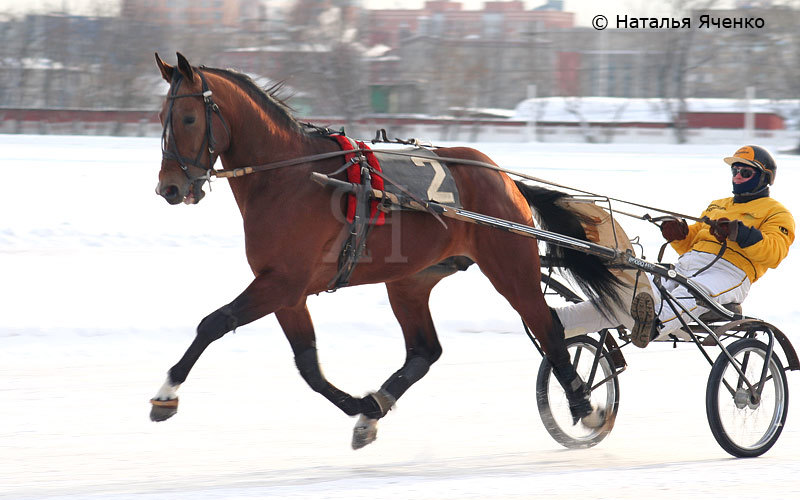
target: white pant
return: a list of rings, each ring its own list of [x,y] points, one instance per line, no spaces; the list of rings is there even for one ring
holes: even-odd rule
[[[735,303],[741,304],[748,294],[751,284],[748,277],[741,269],[722,259],[717,260],[711,267],[696,276],[693,275],[714,260],[716,256],[708,253],[691,251],[682,256],[678,261],[675,268],[677,272],[689,278],[711,297],[713,301],[719,304]],[[696,316],[710,310],[698,304],[685,287],[679,286],[677,282],[670,280],[663,280],[664,287],[683,305]],[[660,337],[681,328],[682,324],[671,307],[662,301],[656,300],[656,311],[663,326],[659,332]],[[658,291],[654,289],[654,298],[660,298]],[[688,314],[682,313],[684,319],[688,319]]]
[[[564,327],[566,336],[570,337],[622,325],[630,330],[634,323],[629,310],[633,294],[648,290],[654,295],[655,309],[663,326],[658,335],[663,336],[680,329],[682,325],[670,306],[663,302],[649,275],[647,281],[640,276],[637,291],[632,287],[627,287],[621,291],[621,306],[614,308],[611,320],[605,317],[588,301],[556,308],[556,312]],[[750,281],[742,270],[722,259],[717,260],[710,268],[693,277],[693,275],[714,260],[716,256],[708,253],[690,251],[679,258],[675,268],[677,272],[688,277],[711,297],[716,302],[722,304],[743,302],[750,289]],[[701,314],[709,309],[697,305],[696,301],[687,290],[676,282],[662,277],[662,282],[667,290],[682,304],[695,315]],[[643,291],[646,282],[650,285]],[[684,313],[684,319],[689,317]]]

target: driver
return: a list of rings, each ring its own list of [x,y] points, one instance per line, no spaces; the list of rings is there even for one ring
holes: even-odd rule
[[[732,157],[723,158],[731,167],[733,196],[711,202],[701,216],[717,222],[712,224],[698,222],[689,226],[685,220],[668,220],[661,225],[662,235],[680,256],[674,269],[678,272],[690,278],[716,302],[722,304],[735,303],[740,305],[749,292],[750,286],[770,268],[776,268],[787,255],[795,235],[795,224],[792,215],[782,204],[770,197],[768,187],[774,183],[777,164],[763,147],[748,145],[737,150]],[[630,328],[633,345],[644,348],[655,338],[680,329],[682,324],[670,306],[662,300],[658,291],[651,283],[635,295],[631,303],[630,315],[616,308],[613,318],[607,318],[588,301],[554,309],[554,316],[563,327],[568,337],[620,325]],[[687,309],[697,316],[708,310],[697,303],[687,290],[674,281],[665,279],[664,285]]]

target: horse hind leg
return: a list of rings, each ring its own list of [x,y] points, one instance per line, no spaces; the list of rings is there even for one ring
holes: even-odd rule
[[[588,427],[597,427],[603,424],[605,419],[605,408],[595,408],[591,405],[589,388],[577,372],[574,367],[567,351],[564,335],[564,329],[554,309],[550,309],[552,327],[546,331],[551,342],[547,356],[551,366],[553,374],[565,392],[573,419],[573,425],[580,421]]]
[[[589,391],[572,364],[567,351],[563,328],[555,315],[548,306],[540,287],[541,275],[539,264],[538,248],[534,240],[512,235],[501,235],[496,238],[485,238],[476,257],[478,265],[498,292],[505,297],[538,339],[553,369],[553,373],[565,391],[573,418],[576,422],[583,419],[583,424],[589,426],[593,420],[585,418],[599,411],[591,407]]]

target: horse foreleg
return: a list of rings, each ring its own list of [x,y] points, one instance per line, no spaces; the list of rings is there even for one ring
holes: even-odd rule
[[[391,306],[402,328],[406,346],[406,360],[402,367],[388,378],[378,391],[369,395],[376,405],[370,411],[363,411],[354,429],[352,445],[355,450],[361,448],[377,439],[377,421],[387,414],[401,396],[427,373],[430,367],[440,356],[442,352],[429,310],[428,301],[432,287],[444,276],[427,273],[421,273],[405,279],[387,283],[387,289]]]
[[[314,391],[320,394],[349,416],[353,416],[372,410],[377,404],[369,397],[357,398],[337,388],[325,378],[320,367],[315,342],[315,331],[305,301],[300,304],[277,311],[276,316],[294,352],[296,365],[301,376]]]
[[[238,326],[238,321],[228,305],[212,313],[201,321],[197,328],[197,335],[179,362],[168,371],[166,380],[151,401],[152,406],[150,416],[153,421],[164,421],[177,413],[178,405],[177,390],[186,379],[190,370],[205,350],[210,344]]]
[[[183,356],[168,372],[166,380],[157,393],[151,400],[152,407],[150,417],[154,421],[163,421],[177,413],[178,403],[177,390],[185,380],[194,365],[208,346],[229,332],[271,313],[293,299],[291,292],[294,288],[273,275],[265,274],[257,277],[235,300],[211,313],[201,321],[197,328],[196,336]]]

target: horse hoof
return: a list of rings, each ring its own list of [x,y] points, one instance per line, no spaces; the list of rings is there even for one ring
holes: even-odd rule
[[[606,421],[606,417],[607,413],[605,408],[601,408],[594,405],[592,405],[593,411],[589,414],[581,418],[581,423],[585,426],[592,429],[597,429],[603,426]]]
[[[150,401],[152,406],[150,414],[151,421],[160,422],[168,419],[176,414],[178,410],[178,399],[164,400],[151,399]]]
[[[378,419],[371,419],[361,414],[353,430],[352,447],[355,450],[362,448],[376,440],[377,436],[377,427]]]
[[[572,422],[574,426],[580,421],[596,412],[597,410],[596,406],[591,403],[588,397],[582,398],[578,401],[569,403],[569,407],[572,417]]]

